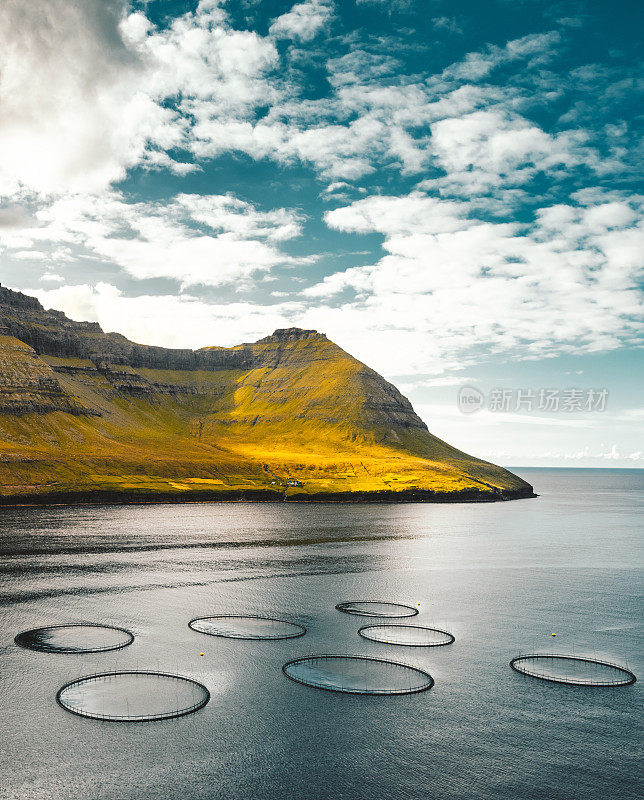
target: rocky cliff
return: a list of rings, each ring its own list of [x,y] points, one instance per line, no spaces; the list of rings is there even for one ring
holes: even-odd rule
[[[532,496],[532,488],[510,472],[460,452],[431,435],[406,398],[394,386],[316,331],[294,328],[278,330],[259,341],[230,348],[210,347],[195,351],[139,345],[116,333],[104,333],[98,324],[73,322],[60,312],[44,309],[36,299],[0,286],[0,502],[64,500],[234,498],[488,500]]]

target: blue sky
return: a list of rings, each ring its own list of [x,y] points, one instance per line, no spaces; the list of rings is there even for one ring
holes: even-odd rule
[[[151,2],[46,0],[36,4],[4,0],[0,19],[0,281],[33,294],[76,319],[93,319],[138,341],[173,346],[229,345],[258,338],[285,324],[317,328],[401,387],[434,433],[475,454],[512,465],[640,466],[644,459],[641,363],[642,268],[644,263],[641,121],[642,73],[637,42],[644,22],[640,3],[428,0],[356,0]],[[495,412],[486,407],[492,392],[609,390],[604,410],[509,409]],[[484,392],[483,409],[462,415],[456,397],[464,384]]]

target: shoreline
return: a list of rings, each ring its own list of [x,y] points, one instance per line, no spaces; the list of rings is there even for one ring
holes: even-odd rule
[[[370,492],[320,492],[308,494],[302,492],[290,494],[271,490],[213,491],[169,492],[120,492],[101,490],[84,490],[72,492],[53,492],[0,496],[0,506],[5,508],[54,506],[67,507],[101,505],[136,505],[241,502],[280,503],[365,503],[369,504],[388,503],[478,503],[504,502],[538,497],[531,487],[514,491],[500,490],[493,492],[471,489],[454,492],[438,492],[431,490],[412,489],[399,491],[381,490]]]

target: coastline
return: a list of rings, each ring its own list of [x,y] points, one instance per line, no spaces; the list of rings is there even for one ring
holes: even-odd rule
[[[101,490],[83,490],[68,492],[53,492],[0,496],[0,507],[62,506],[107,505],[128,505],[240,502],[282,503],[286,502],[307,503],[324,502],[347,503],[478,503],[501,502],[538,497],[532,486],[512,491],[500,490],[493,492],[474,489],[467,489],[455,492],[438,492],[430,490],[412,489],[397,491],[320,492],[307,494],[302,492],[289,493],[270,490],[215,491],[165,492],[120,492]]]

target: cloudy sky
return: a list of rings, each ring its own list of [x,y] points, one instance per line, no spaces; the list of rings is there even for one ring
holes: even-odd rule
[[[0,6],[0,282],[31,293],[77,320],[95,320],[140,342],[186,347],[253,341],[285,325],[317,328],[401,387],[434,433],[473,453],[510,465],[644,466],[641,323],[644,252],[641,123],[643,77],[637,49],[644,20],[640,0],[611,3],[586,0],[306,0],[167,1],[85,0],[4,0]],[[481,411],[463,415],[456,404],[460,386],[473,386],[485,394]],[[541,389],[558,393],[559,409],[545,403]]]

